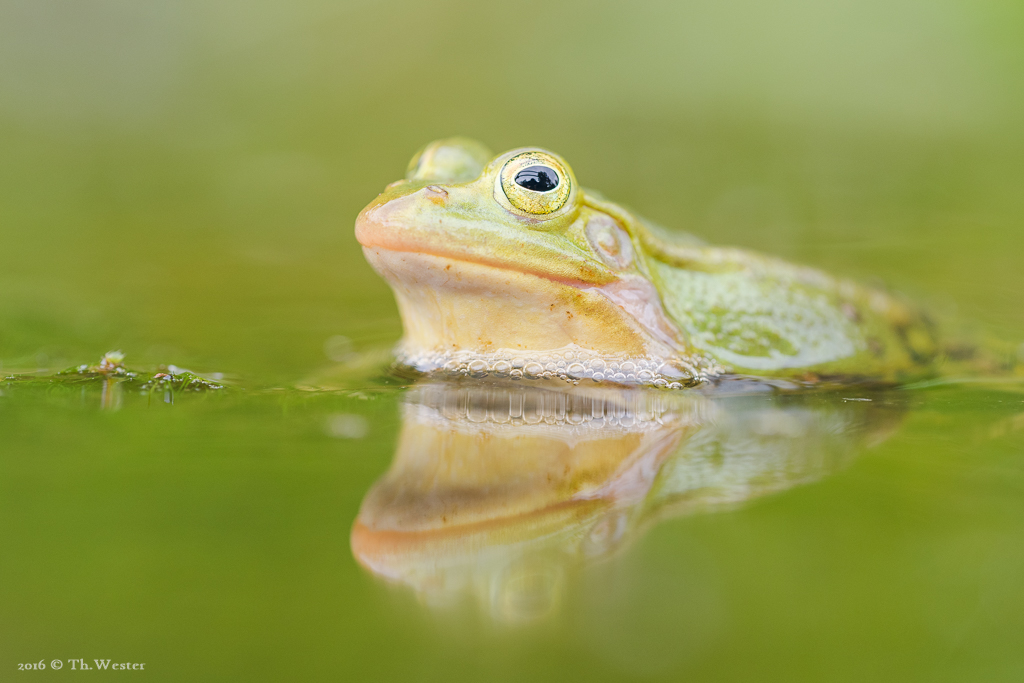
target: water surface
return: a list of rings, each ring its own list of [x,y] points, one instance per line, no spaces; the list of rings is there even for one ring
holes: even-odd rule
[[[3,583],[6,652],[27,660],[100,657],[147,662],[148,674],[163,680],[334,678],[339,671],[365,678],[554,679],[570,674],[612,680],[625,676],[738,680],[754,677],[907,680],[1011,679],[1019,669],[1024,555],[1019,540],[1024,523],[1024,394],[998,390],[953,388],[911,392],[813,396],[732,395],[576,389],[539,382],[543,387],[489,388],[426,383],[405,391],[376,384],[346,392],[242,391],[177,396],[174,404],[126,393],[118,410],[100,409],[101,388],[68,391],[4,387],[0,422],[6,440],[2,462]]]

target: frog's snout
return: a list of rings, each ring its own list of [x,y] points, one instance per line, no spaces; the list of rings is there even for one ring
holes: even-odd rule
[[[448,197],[448,193],[444,188],[434,185],[416,188],[406,181],[401,182],[385,192],[378,201],[363,209],[357,217],[355,223],[355,235],[358,242],[365,247],[403,248],[412,236],[409,231],[415,231],[415,226],[423,222],[425,209],[430,206],[444,204]]]

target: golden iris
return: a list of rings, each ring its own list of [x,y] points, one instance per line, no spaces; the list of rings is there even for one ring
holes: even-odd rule
[[[572,182],[569,171],[565,164],[552,155],[538,151],[520,153],[508,160],[502,169],[500,178],[502,191],[513,208],[526,214],[543,215],[554,213],[565,205],[570,195]]]

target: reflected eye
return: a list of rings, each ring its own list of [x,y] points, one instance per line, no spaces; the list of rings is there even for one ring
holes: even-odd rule
[[[547,192],[556,188],[559,183],[559,178],[556,172],[549,167],[541,165],[536,165],[527,167],[517,173],[514,180],[517,185],[531,191],[538,192]]]
[[[554,156],[538,151],[519,154],[508,161],[502,169],[500,178],[502,191],[513,208],[526,214],[543,215],[557,211],[565,205],[570,193],[571,178],[566,167]]]

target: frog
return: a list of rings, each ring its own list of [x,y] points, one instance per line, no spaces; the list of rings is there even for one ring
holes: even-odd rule
[[[455,376],[602,382],[679,389],[744,377],[814,383],[827,381],[896,383],[931,373],[938,350],[934,326],[918,306],[888,291],[740,247],[713,245],[687,232],[667,230],[598,192],[581,186],[566,159],[542,147],[521,147],[496,155],[480,142],[465,138],[446,138],[429,143],[411,159],[404,178],[390,184],[357,215],[354,233],[369,264],[392,288],[405,333],[395,349],[397,363],[421,373]]]

